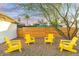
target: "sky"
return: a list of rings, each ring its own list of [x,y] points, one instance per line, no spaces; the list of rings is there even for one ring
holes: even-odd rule
[[[8,15],[14,18],[15,18],[24,11],[22,9],[18,7],[16,3],[0,3],[0,12]],[[30,16],[32,13],[34,15],[35,12],[31,12]],[[37,12],[35,16],[38,16],[36,15],[40,12]],[[28,10],[27,13],[29,12]],[[74,5],[74,4],[73,3],[73,5]],[[73,7],[73,9],[74,9],[74,8]]]
[[[24,12],[23,9],[18,7],[16,3],[0,3],[0,13],[2,13],[11,17],[15,19],[19,17],[18,16]],[[36,12],[36,15],[35,12],[30,11],[32,12],[28,11],[26,13],[31,15],[31,20],[28,22],[31,23],[42,19],[42,17],[38,16],[39,14],[39,12]],[[75,9],[73,8],[71,12]],[[24,23],[25,22],[26,24],[26,21],[22,22]],[[74,4],[73,3],[73,5],[74,5]],[[30,13],[29,14],[29,12],[30,12]],[[73,11],[73,13],[74,13],[74,12]],[[33,15],[35,16],[32,16]]]
[[[24,13],[23,9],[18,7],[16,3],[0,3],[0,13],[2,13],[11,17],[14,19],[17,19],[18,18],[20,14]],[[36,12],[36,15],[35,12],[30,11],[32,12],[28,11],[26,13],[31,15],[31,19],[30,17],[31,21],[30,19],[29,23],[36,22],[41,19],[42,19],[39,15],[38,17],[39,12]],[[26,24],[26,21],[23,21],[23,24],[25,22]],[[29,14],[29,12],[30,12],[30,13]],[[33,15],[35,16],[32,16]]]
[[[5,3],[0,3],[0,12],[10,16],[14,18],[15,18],[23,11],[21,9],[16,6],[16,4],[10,4],[12,3],[7,4],[9,3],[3,4]]]
[[[0,13],[2,13],[8,16],[9,16],[14,19],[17,20],[19,16],[20,15],[25,12],[23,10],[23,9],[18,7],[17,4],[9,3],[0,3]],[[33,16],[32,15],[29,21],[29,24],[35,23],[39,22],[37,21],[41,19],[41,16],[40,18],[36,16],[35,17]],[[25,23],[28,21],[24,19],[20,19],[22,20],[20,23],[28,25]],[[31,15],[33,14],[34,15],[36,13],[32,12],[28,13],[28,11],[26,12]],[[21,16],[20,16],[21,18],[23,17]]]
[[[11,16],[15,18],[20,14],[22,14],[23,10],[22,8],[18,7],[16,3],[0,3],[0,12],[4,13]],[[36,15],[40,13],[38,12],[34,11],[36,12],[28,11],[27,12],[28,15],[30,12],[30,15],[33,15],[38,16]],[[35,15],[35,13],[36,13],[36,14]]]

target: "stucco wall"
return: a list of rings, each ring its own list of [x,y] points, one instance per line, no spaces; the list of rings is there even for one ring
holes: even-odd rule
[[[11,24],[7,31],[0,32],[0,43],[1,43],[5,42],[4,37],[7,36],[11,39],[13,39],[17,37],[17,25],[15,24]]]

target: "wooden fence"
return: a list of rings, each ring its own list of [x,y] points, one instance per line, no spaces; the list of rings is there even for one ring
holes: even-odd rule
[[[48,35],[49,33],[53,33],[55,37],[61,37],[55,29],[56,28],[50,27],[42,28],[30,27],[25,27],[21,28],[18,28],[18,37],[24,37],[25,34],[32,34],[30,35],[38,38],[39,37],[44,37]],[[67,31],[66,28],[61,28],[61,29],[65,34],[66,35],[67,35]],[[72,34],[74,30],[74,28],[72,28],[70,32]]]

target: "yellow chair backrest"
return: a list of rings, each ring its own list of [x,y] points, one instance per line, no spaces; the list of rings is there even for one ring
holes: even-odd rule
[[[76,43],[78,39],[77,37],[73,37],[72,42],[71,40],[70,46],[72,46],[73,47]]]
[[[54,35],[52,34],[48,34],[48,38],[53,39],[54,37]]]
[[[5,39],[7,45],[10,47],[12,46],[10,39],[7,37],[3,38]]]
[[[31,38],[30,34],[26,34],[25,37],[26,40],[27,38],[27,41],[31,40]]]

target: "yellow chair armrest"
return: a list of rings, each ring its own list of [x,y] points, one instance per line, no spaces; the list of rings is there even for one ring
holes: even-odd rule
[[[66,45],[70,44],[70,42],[63,42],[63,44],[67,44]]]
[[[72,41],[63,41],[63,43],[70,43]]]
[[[21,42],[21,40],[12,40],[12,42]]]
[[[11,43],[14,44],[18,44],[16,43],[20,44],[21,42],[21,40],[12,40]]]
[[[61,40],[64,41],[72,41],[70,40]]]
[[[62,40],[61,38],[60,43],[66,43],[71,41],[69,40]]]
[[[60,40],[63,42],[71,42],[71,40]]]
[[[60,44],[65,44],[66,45],[70,44],[71,40],[60,40]]]

